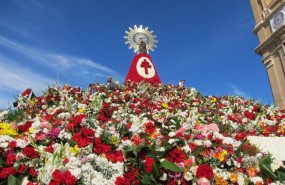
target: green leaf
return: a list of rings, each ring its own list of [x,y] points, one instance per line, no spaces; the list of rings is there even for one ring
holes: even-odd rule
[[[268,177],[274,179],[274,180],[277,179],[277,175],[272,171],[271,167],[272,159],[271,161],[271,156],[270,154],[266,156],[261,160],[260,164],[260,168],[263,173]]]
[[[2,168],[4,166],[5,162],[1,157],[0,159],[0,168]]]
[[[282,182],[285,181],[285,173],[280,171],[277,171],[278,179],[281,183]]]
[[[172,170],[171,171],[179,173],[184,172],[184,168],[178,166],[174,163],[171,162],[167,160],[163,160],[165,161],[161,162],[161,166],[168,170]]]
[[[197,157],[200,152],[204,151],[204,147],[202,146],[197,146],[193,152],[191,154],[196,157]]]
[[[9,175],[7,185],[17,185],[18,183],[18,179],[15,177],[11,175]]]
[[[20,162],[18,161],[14,163],[13,167],[16,172],[18,170],[20,166]]]
[[[157,161],[155,164],[154,162],[152,166],[154,178],[156,178],[160,176],[159,171],[159,165],[160,165]]]

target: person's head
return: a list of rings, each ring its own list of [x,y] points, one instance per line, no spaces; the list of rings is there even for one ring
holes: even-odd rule
[[[95,86],[95,84],[94,83],[90,83],[89,86],[89,88],[94,88]]]
[[[109,76],[108,75],[107,82],[112,82],[112,78]]]
[[[182,83],[185,83],[185,80],[181,80]]]

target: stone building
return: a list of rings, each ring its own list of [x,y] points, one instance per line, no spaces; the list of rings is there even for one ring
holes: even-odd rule
[[[285,107],[285,0],[250,0],[251,5],[253,12],[255,20],[255,26],[253,31],[257,36],[259,40],[259,45],[255,49],[256,53],[262,56],[262,61],[266,68],[268,75],[270,83],[275,104],[281,107]]]

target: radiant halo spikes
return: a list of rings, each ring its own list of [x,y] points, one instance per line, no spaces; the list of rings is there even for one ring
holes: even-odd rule
[[[148,28],[148,27],[143,28],[143,27],[141,24],[138,28],[135,24],[134,27],[134,28],[129,27],[129,31],[125,31],[125,33],[128,35],[123,37],[128,40],[124,43],[127,44],[129,44],[129,49],[131,49],[133,48],[135,53],[138,53],[139,49],[139,45],[141,41],[144,41],[146,45],[147,52],[149,53],[149,50],[154,51],[154,48],[157,47],[156,44],[159,41],[155,40],[156,36],[157,35],[153,35],[153,31],[149,31]]]

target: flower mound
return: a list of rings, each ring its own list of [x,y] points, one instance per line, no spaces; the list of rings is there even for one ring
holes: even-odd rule
[[[285,180],[285,169],[282,163],[274,160],[270,154],[264,154],[255,146],[248,142],[247,136],[271,136],[278,137],[285,136],[285,110],[277,107],[263,105],[252,100],[245,100],[241,97],[231,96],[218,97],[212,96],[203,96],[193,88],[184,88],[167,85],[153,85],[145,83],[131,83],[126,86],[117,87],[115,91],[109,90],[103,85],[98,87],[96,92],[91,95],[80,88],[67,85],[63,87],[55,86],[51,87],[40,96],[30,96],[31,90],[25,90],[17,99],[17,109],[0,112],[0,182],[11,184],[20,184],[23,177],[28,181],[28,185],[48,184],[52,185],[99,184],[108,185],[112,184],[119,185],[160,184],[164,185],[189,184],[257,184],[282,184]]]

